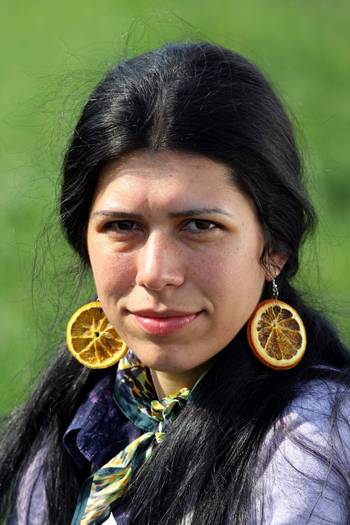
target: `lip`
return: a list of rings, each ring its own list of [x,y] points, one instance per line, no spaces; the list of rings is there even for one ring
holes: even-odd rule
[[[147,309],[143,309],[145,310],[132,311],[131,313],[138,316],[142,317],[155,318],[181,317],[183,317],[197,314],[200,312],[179,311],[171,309],[167,309],[156,311],[157,310]]]
[[[166,335],[186,327],[194,321],[202,312],[181,312],[173,310],[166,310],[157,312],[153,310],[141,310],[143,311],[130,312],[138,324],[148,333],[154,335]]]

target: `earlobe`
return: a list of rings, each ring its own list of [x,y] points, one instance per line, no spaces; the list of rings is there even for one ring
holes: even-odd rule
[[[278,277],[286,263],[288,259],[288,255],[284,253],[278,252],[280,253],[274,253],[269,256],[268,262],[266,266],[266,270],[265,279],[270,282],[274,279]]]

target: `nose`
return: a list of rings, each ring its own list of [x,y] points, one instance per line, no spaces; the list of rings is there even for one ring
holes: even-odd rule
[[[167,286],[180,286],[184,281],[183,261],[175,239],[170,239],[168,234],[164,232],[156,231],[150,233],[147,239],[138,253],[137,266],[136,284],[142,286],[151,290],[160,291]]]

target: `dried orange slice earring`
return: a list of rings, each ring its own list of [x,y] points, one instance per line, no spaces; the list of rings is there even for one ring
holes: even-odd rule
[[[75,312],[70,319],[67,326],[66,337],[66,341],[68,349],[77,360],[86,367],[96,369],[106,368],[114,365],[125,355],[128,349],[127,345],[120,337],[107,318],[98,300],[84,305]]]
[[[295,367],[302,359],[306,349],[307,341],[306,332],[302,319],[294,308],[285,302],[278,300],[278,290],[275,282],[273,280],[274,298],[259,303],[257,307],[249,320],[247,330],[248,341],[251,348],[256,356],[262,363],[271,368],[281,370],[286,370]]]

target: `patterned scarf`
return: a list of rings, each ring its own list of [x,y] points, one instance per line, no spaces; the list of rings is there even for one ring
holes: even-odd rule
[[[111,511],[111,504],[123,495],[130,481],[141,466],[149,461],[157,444],[163,441],[167,427],[174,420],[189,398],[191,391],[187,388],[183,388],[175,393],[160,400],[156,400],[156,395],[149,370],[139,361],[130,349],[125,357],[119,362],[116,378],[115,397],[116,402],[127,417],[139,428],[146,431],[127,446],[95,473],[84,483],[73,518],[71,525],[99,525],[107,519]]]

